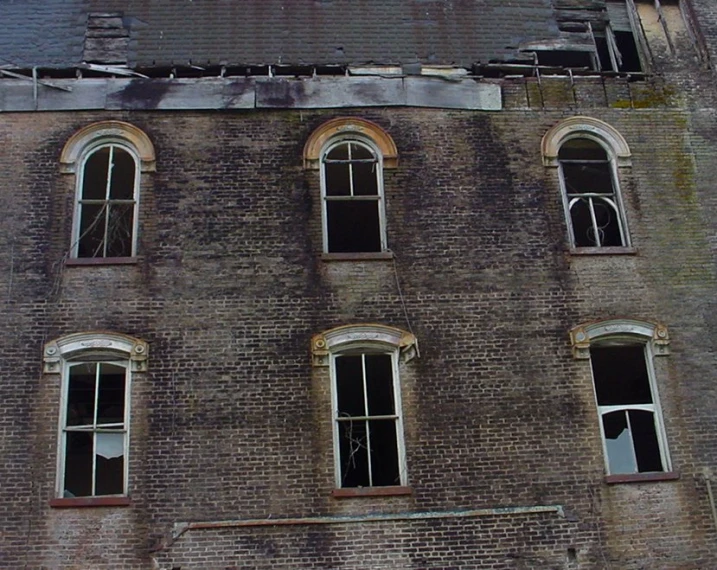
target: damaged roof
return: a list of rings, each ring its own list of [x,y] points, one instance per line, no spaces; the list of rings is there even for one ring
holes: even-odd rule
[[[398,65],[414,63],[468,67],[476,63],[513,60],[519,57],[518,45],[535,40],[549,40],[560,36],[551,0],[116,0],[0,0],[4,30],[0,37],[0,67],[27,67],[68,68],[87,62],[116,63],[135,68],[146,68],[191,65]],[[103,50],[109,51],[112,56],[102,57]]]

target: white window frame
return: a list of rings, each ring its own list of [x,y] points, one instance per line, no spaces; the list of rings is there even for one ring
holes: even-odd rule
[[[58,448],[56,468],[56,498],[65,499],[64,493],[67,432],[80,431],[92,433],[94,437],[98,433],[102,433],[103,429],[94,425],[89,429],[68,429],[67,422],[68,398],[70,370],[74,365],[85,363],[106,363],[125,368],[124,409],[123,426],[121,430],[113,429],[110,433],[122,433],[124,438],[123,494],[103,495],[94,494],[76,498],[85,499],[97,499],[127,496],[129,487],[129,459],[132,373],[147,371],[148,347],[146,342],[123,334],[102,332],[87,332],[73,334],[60,338],[47,344],[44,350],[44,374],[61,374],[58,422]],[[96,459],[93,454],[93,493],[95,484],[94,477]],[[95,416],[97,411],[95,402]]]
[[[372,420],[395,420],[397,459],[400,481],[396,484],[404,487],[407,483],[407,468],[406,463],[402,408],[397,349],[388,351],[376,346],[368,345],[364,347],[332,353],[330,366],[333,426],[333,436],[335,479],[336,488],[352,488],[343,486],[341,470],[340,439],[340,424],[346,421],[362,421],[367,423]],[[338,409],[338,377],[335,364],[337,358],[346,355],[360,356],[373,355],[390,355],[392,365],[392,386],[394,401],[394,414],[383,416],[353,416],[349,419],[340,417]],[[369,479],[369,486],[374,487],[372,480],[370,432],[367,428],[367,448]],[[363,369],[364,408],[368,410],[365,363],[362,357]]]
[[[592,226],[596,241],[599,241],[599,228],[594,209],[594,199],[604,200],[611,206],[616,215],[621,238],[621,245],[615,247],[624,247],[629,248],[631,244],[621,195],[618,175],[615,158],[611,148],[607,147],[601,139],[589,133],[578,133],[567,138],[562,142],[561,146],[571,140],[589,140],[598,144],[605,150],[611,177],[612,193],[577,192],[571,194],[567,186],[563,163],[585,163],[596,162],[591,160],[570,159],[566,160],[558,158],[558,169],[562,200],[571,248],[581,249],[587,247],[606,247],[597,242],[595,246],[577,246],[575,238],[575,233],[572,220],[571,209],[574,203],[580,200],[588,199],[592,222]]]
[[[100,140],[86,149],[80,160],[80,166],[77,175],[77,180],[75,202],[75,209],[73,217],[73,234],[71,253],[71,257],[78,258],[80,242],[82,237],[80,228],[83,204],[102,204],[107,207],[114,203],[123,204],[133,204],[132,240],[130,257],[136,257],[139,222],[138,221],[140,190],[140,180],[141,174],[140,159],[135,149],[121,141],[112,140]],[[104,200],[95,199],[83,200],[83,190],[86,165],[89,157],[104,148],[110,148],[110,162],[114,152],[114,148],[120,148],[128,153],[134,161],[134,183],[132,200],[111,200],[110,197],[112,169],[108,168]],[[107,222],[108,218],[103,207],[104,217],[104,250],[102,255],[93,256],[89,258],[107,258],[108,234]]]
[[[568,242],[572,250],[581,251],[595,251],[630,250],[633,246],[621,190],[619,170],[632,166],[630,149],[624,137],[612,126],[598,119],[586,116],[575,116],[562,120],[547,131],[541,142],[541,150],[544,166],[556,169],[568,236]],[[623,245],[616,248],[576,246],[570,213],[570,203],[559,153],[562,146],[568,141],[575,139],[588,139],[602,146],[606,151],[611,171],[614,199],[620,225]]]
[[[142,176],[147,173],[156,171],[156,156],[154,147],[148,136],[140,129],[132,124],[121,121],[103,121],[87,125],[72,135],[63,148],[60,158],[60,173],[74,175],[74,197],[71,241],[67,256],[77,260],[79,241],[82,188],[86,162],[90,155],[105,146],[117,146],[130,153],[135,162],[134,191],[133,195],[134,209],[132,234],[131,257],[136,256],[139,230],[140,198],[142,183]],[[84,259],[114,259],[110,257],[83,258]],[[116,259],[132,259],[126,257]]]
[[[98,355],[87,359],[83,358],[64,362],[62,377],[61,410],[59,428],[59,447],[57,471],[57,496],[64,498],[65,490],[65,474],[68,433],[75,432],[91,433],[93,437],[93,448],[95,448],[97,435],[102,433],[123,434],[123,456],[124,460],[123,487],[122,494],[98,495],[95,488],[96,480],[97,454],[93,452],[92,463],[92,494],[79,496],[76,498],[90,498],[128,496],[129,458],[129,439],[131,379],[128,360],[111,360]],[[101,364],[111,364],[125,369],[125,381],[124,390],[125,394],[124,409],[124,416],[121,429],[106,430],[101,426],[96,426],[97,400],[94,407],[95,420],[91,428],[73,428],[67,425],[67,415],[69,398],[70,370],[74,366],[83,364],[97,364],[96,381],[97,383]],[[97,399],[97,385],[95,385],[95,399]]]
[[[609,475],[642,475],[647,472],[617,473],[611,472],[603,420],[604,415],[617,411],[637,410],[651,412],[653,417],[663,472],[672,472],[672,467],[657,383],[654,362],[655,357],[668,355],[670,339],[667,328],[661,324],[631,319],[617,319],[580,325],[571,330],[570,334],[574,358],[589,361],[590,366],[590,374],[602,443],[605,471]],[[597,389],[591,361],[591,348],[602,347],[638,346],[642,347],[652,400],[652,404],[634,404],[602,405],[598,403]],[[635,447],[633,441],[632,450],[636,468]]]
[[[397,449],[400,486],[406,486],[408,482],[401,391],[400,370],[403,365],[418,355],[418,345],[416,337],[411,333],[394,327],[377,324],[354,324],[337,327],[316,335],[312,339],[312,363],[314,367],[328,368],[328,378],[330,382],[334,468],[335,485],[337,489],[353,489],[357,487],[343,487],[341,477],[340,441],[337,386],[336,359],[342,355],[375,354],[391,355],[393,382],[394,412],[396,424]],[[391,488],[385,486],[377,486],[372,488],[380,489]]]
[[[383,156],[378,146],[369,139],[352,134],[333,136],[325,145],[320,154],[320,174],[322,214],[323,248],[324,253],[330,253],[329,242],[328,217],[328,201],[377,201],[379,230],[380,252],[387,251],[385,202],[384,193],[384,180],[383,175],[384,165]],[[328,196],[325,163],[328,153],[339,145],[355,143],[367,148],[373,153],[376,159],[376,171],[377,193],[376,197],[370,196],[354,196],[353,191],[353,176],[350,177],[351,196]],[[372,251],[355,253],[377,253]]]

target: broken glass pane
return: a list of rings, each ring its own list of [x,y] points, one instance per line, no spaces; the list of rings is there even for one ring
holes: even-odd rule
[[[577,199],[571,202],[570,207],[571,224],[573,229],[573,236],[575,247],[592,247],[597,245],[590,208],[590,199]]]
[[[374,416],[381,415],[393,415],[395,410],[394,399],[392,364],[392,359],[390,355],[384,354],[368,354],[364,356],[366,368],[366,379],[368,402],[368,415]]]
[[[347,487],[370,486],[368,455],[366,422],[362,420],[356,421],[343,421],[338,423],[339,433],[339,448],[341,472],[341,487]]]
[[[611,474],[623,474],[636,473],[637,469],[632,438],[627,424],[626,411],[621,410],[603,415],[603,427],[605,435],[605,441],[608,458],[609,470]]]
[[[108,363],[100,363],[99,388],[97,402],[97,425],[110,424],[123,424],[125,415],[125,370],[123,367]]]
[[[377,166],[377,162],[352,162],[354,195],[378,195],[378,184],[376,172]]]
[[[349,201],[333,201],[327,202],[327,220],[329,252],[372,252],[381,251],[379,212],[379,204],[377,200],[359,201],[353,200]]]
[[[96,469],[95,495],[103,495],[123,494],[124,490],[124,433],[106,433],[102,432],[96,434],[96,447],[95,451]]]
[[[396,420],[373,420],[368,422],[370,431],[371,453],[372,486],[381,486],[396,485],[400,484],[400,475],[398,461],[398,454],[396,424]]]
[[[110,151],[110,147],[102,147],[91,154],[85,162],[83,177],[82,200],[102,200],[106,199],[107,193],[107,180]]]
[[[338,356],[335,360],[337,397],[338,405],[338,412],[339,416],[365,416],[362,355],[344,355]]]
[[[109,257],[129,257],[132,253],[132,237],[134,218],[134,204],[117,204],[111,203],[108,205],[107,242],[107,250],[106,255]]]
[[[82,363],[70,367],[68,389],[68,401],[66,425],[71,426],[94,426],[94,420],[96,370],[97,364],[93,363]]]
[[[354,142],[350,143],[351,153],[351,160],[371,160],[375,159],[374,153],[367,147],[361,144],[360,144]]]
[[[93,447],[92,443],[93,432],[68,432],[66,436],[65,465],[64,496],[77,497],[92,496]]]
[[[130,153],[119,147],[113,147],[113,160],[110,190],[110,199],[134,200],[135,170],[136,166],[133,158]]]
[[[608,156],[604,147],[594,140],[586,138],[574,138],[568,140],[561,145],[558,156],[560,160],[583,160],[608,161]]]
[[[612,183],[612,178],[609,163],[605,162],[566,162],[562,164],[568,195],[595,194],[611,195],[614,193]]]
[[[106,210],[106,204],[82,204],[81,208],[80,217],[78,252],[78,257],[104,257],[105,220]]]
[[[591,362],[597,398],[599,406],[638,404],[652,404],[652,395],[646,365],[644,345],[625,345],[623,346],[595,346],[590,348]]]
[[[349,143],[341,143],[334,147],[327,153],[326,158],[328,160],[346,161],[349,160]]]
[[[597,232],[600,245],[604,247],[613,246],[619,246],[623,245],[617,211],[609,200],[598,198],[592,198],[591,200],[595,217],[595,222],[597,225]]]
[[[630,410],[629,415],[637,460],[638,472],[658,472],[664,469],[662,462],[655,424],[654,414],[652,412],[640,410]]]
[[[348,163],[324,163],[325,173],[326,196],[348,196],[351,194],[350,183],[350,167]]]

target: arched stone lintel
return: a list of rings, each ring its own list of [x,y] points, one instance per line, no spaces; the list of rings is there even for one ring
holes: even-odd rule
[[[541,147],[544,166],[558,167],[558,154],[561,146],[568,140],[575,138],[589,138],[598,142],[607,148],[608,154],[614,157],[618,167],[631,166],[631,152],[625,139],[617,130],[604,121],[586,116],[575,116],[564,120],[551,128],[542,138]]]
[[[354,133],[360,137],[368,138],[376,145],[381,153],[383,161],[383,167],[387,169],[396,168],[398,164],[398,155],[397,148],[392,138],[385,130],[375,123],[364,119],[353,117],[339,117],[326,122],[315,129],[306,142],[303,152],[304,164],[304,169],[319,169],[321,153],[327,142],[336,137]]]
[[[62,173],[75,173],[79,159],[88,147],[98,142],[122,142],[132,147],[136,152],[140,160],[140,168],[142,172],[151,172],[156,170],[156,156],[154,147],[150,139],[141,129],[127,122],[113,120],[93,123],[82,128],[70,137],[63,148],[60,158],[60,167]]]
[[[574,359],[590,359],[590,345],[602,338],[611,337],[624,338],[635,337],[645,342],[651,342],[654,348],[654,355],[659,356],[668,355],[670,341],[668,329],[665,324],[635,319],[620,319],[603,320],[587,323],[576,326],[570,332],[570,337]]]
[[[81,357],[83,353],[97,355],[100,360],[104,354],[110,356],[114,355],[129,360],[131,371],[146,371],[149,348],[145,341],[120,333],[92,331],[67,335],[49,342],[45,346],[43,351],[44,373],[60,373],[62,368],[61,361]]]
[[[393,350],[398,350],[403,361],[409,361],[417,355],[417,338],[411,333],[398,328],[379,324],[353,324],[333,328],[313,336],[311,342],[312,360],[313,366],[328,366],[330,354],[355,348],[372,347],[383,347]]]

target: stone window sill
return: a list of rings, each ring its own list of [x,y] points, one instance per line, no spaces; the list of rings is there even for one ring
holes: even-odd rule
[[[340,488],[334,489],[331,493],[333,497],[338,498],[367,497],[396,496],[401,496],[414,494],[412,488],[407,486],[386,486],[384,487],[368,487]]]
[[[131,502],[129,497],[107,496],[109,497],[87,497],[65,498],[59,498],[51,499],[49,503],[50,507],[57,508],[101,507],[115,507],[128,506]]]
[[[132,265],[138,263],[138,257],[98,257],[96,258],[71,258],[66,260],[65,265],[68,266],[86,266],[109,265]]]
[[[610,484],[634,483],[649,482],[669,481],[678,480],[680,477],[679,472],[673,471],[668,472],[655,472],[649,473],[621,474],[609,475],[605,476],[605,483]]]
[[[324,253],[320,256],[322,261],[367,261],[390,260],[394,258],[393,252],[389,251],[385,251],[383,252],[361,252],[353,253],[355,252],[347,253]]]
[[[638,252],[636,248],[632,247],[581,247],[577,248],[570,248],[569,253],[573,255],[636,255]]]

